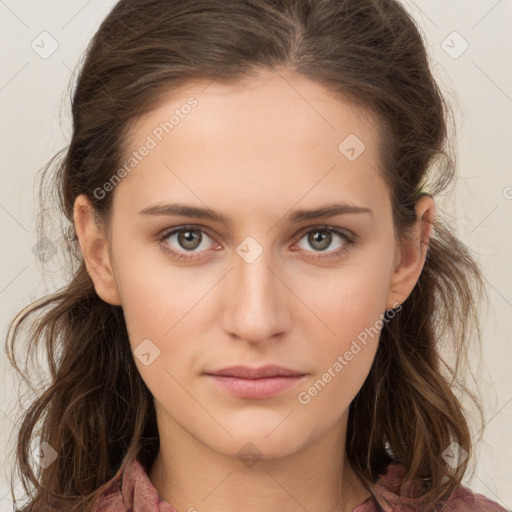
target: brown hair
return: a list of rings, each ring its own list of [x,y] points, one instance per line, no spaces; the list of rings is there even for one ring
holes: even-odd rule
[[[153,400],[134,363],[121,307],[103,302],[96,293],[79,249],[73,223],[73,204],[79,193],[88,196],[98,220],[108,225],[113,193],[93,194],[117,171],[127,152],[130,129],[138,118],[157,106],[164,95],[195,80],[216,80],[222,83],[238,83],[263,69],[286,67],[321,84],[377,116],[382,148],[382,172],[391,193],[395,234],[400,239],[416,219],[415,206],[427,181],[432,197],[445,190],[455,176],[455,162],[448,135],[450,111],[432,75],[420,31],[404,8],[393,0],[120,0],[103,22],[87,49],[72,96],[73,134],[68,148],[48,162],[41,177],[41,195],[47,183],[56,193],[65,228],[66,249],[71,258],[71,277],[68,286],[24,309],[12,322],[8,346],[10,361],[21,374],[13,350],[22,323],[38,311],[42,315],[31,324],[29,353],[44,341],[52,380],[23,415],[16,446],[16,463],[33,510],[91,510],[95,499],[119,470],[125,456],[135,456],[149,465],[160,448]],[[422,510],[438,509],[451,495],[467,471],[468,458],[453,471],[441,454],[454,440],[471,455],[472,443],[464,408],[454,391],[470,396],[482,416],[481,404],[463,382],[471,334],[480,341],[478,306],[484,288],[479,268],[466,246],[454,236],[446,221],[436,218],[424,268],[414,289],[393,319],[384,323],[375,360],[365,382],[350,406],[346,450],[350,463],[369,490],[392,460],[405,466],[406,478],[422,479],[425,503]],[[30,466],[29,445],[36,432],[59,453],[54,463],[35,474]],[[440,347],[453,349],[455,365],[451,366],[440,355]]]

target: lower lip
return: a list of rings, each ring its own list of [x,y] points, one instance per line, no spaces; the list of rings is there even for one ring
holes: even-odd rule
[[[282,376],[254,379],[239,378],[226,376],[208,375],[215,382],[233,395],[241,398],[252,399],[261,399],[273,397],[290,389],[300,381],[304,379],[305,375],[284,377]]]

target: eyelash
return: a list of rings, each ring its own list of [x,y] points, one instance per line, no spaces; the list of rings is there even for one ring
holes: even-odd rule
[[[157,238],[161,245],[163,251],[170,254],[180,262],[187,262],[194,261],[201,257],[199,253],[192,253],[188,254],[179,252],[172,249],[164,241],[174,234],[187,231],[198,231],[204,233],[214,241],[214,237],[208,228],[192,225],[184,225],[174,228],[172,228],[161,233]],[[343,246],[333,252],[323,252],[318,256],[303,256],[312,261],[323,260],[330,260],[335,259],[341,256],[350,249],[350,247],[356,241],[343,230],[329,226],[314,226],[308,230],[302,233],[297,243],[308,234],[317,232],[328,233],[334,233],[344,240]],[[323,255],[328,253],[328,257]]]

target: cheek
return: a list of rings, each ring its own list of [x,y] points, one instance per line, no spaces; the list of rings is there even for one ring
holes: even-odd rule
[[[368,375],[375,355],[376,345],[368,345],[355,354],[350,361],[342,359],[343,363],[335,359],[314,379],[299,391],[297,398],[301,419],[306,430],[310,431],[312,437],[316,437],[340,422],[346,421],[350,404],[361,388]]]
[[[304,421],[312,432],[320,435],[322,431],[338,422],[343,412],[347,410],[350,404],[361,388],[369,373],[378,347],[379,337],[383,324],[381,310],[372,295],[360,293],[355,294],[338,292],[330,295],[329,304],[320,309],[322,318],[330,328],[321,330],[326,334],[318,336],[318,322],[315,322],[316,327],[307,334],[308,339],[316,341],[308,346],[309,356],[306,360],[315,361],[315,372],[298,392],[297,397],[298,407],[304,414]]]
[[[192,273],[178,269],[165,260],[165,255],[158,253],[159,249],[149,245],[125,243],[131,249],[115,256],[116,277],[121,298],[127,327],[133,345],[145,338],[166,339],[174,327],[187,312],[192,309],[204,286],[194,280]],[[119,237],[118,247],[122,246],[122,237]]]
[[[215,322],[215,312],[208,314],[206,308],[213,295],[211,290],[218,277],[207,275],[200,279],[192,267],[188,269],[174,267],[162,257],[150,258],[148,249],[137,251],[135,247],[127,257],[120,256],[116,258],[116,269],[126,325],[135,361],[143,378],[150,389],[157,393],[163,381],[171,388],[176,384],[170,373],[182,381],[187,377],[187,372],[194,372],[200,365],[198,358],[205,350],[199,346],[201,330]],[[139,357],[149,352],[150,356]],[[147,366],[142,362],[151,362]]]
[[[315,315],[309,322],[304,319],[301,327],[307,331],[306,339],[319,340],[309,345],[309,360],[316,361],[316,373],[301,390],[297,400],[301,405],[310,409],[311,417],[322,414],[327,423],[336,421],[342,411],[346,409],[363,384],[371,368],[378,345],[381,330],[384,324],[383,316],[389,281],[390,252],[387,257],[362,259],[349,269],[345,268],[330,272],[329,278],[323,287],[314,286],[308,282],[303,281],[302,294],[308,297],[308,306]]]
[[[143,380],[157,401],[165,404],[172,397],[173,408],[185,407],[190,397],[183,393],[180,383],[185,381],[184,374],[196,365],[194,358],[196,353],[193,328],[195,315],[200,308],[193,308],[198,301],[200,290],[191,291],[190,277],[184,280],[177,271],[170,275],[162,275],[170,269],[142,265],[134,258],[129,261],[120,261],[118,266],[121,285],[121,295],[125,320],[135,363]]]
[[[156,340],[161,339],[172,326],[172,320],[167,313],[172,310],[175,294],[171,289],[164,291],[162,281],[155,281],[150,272],[138,273],[136,268],[131,267],[131,271],[124,274],[121,279],[122,285],[120,292],[125,319],[132,345],[137,345],[142,339],[149,338]]]
[[[332,341],[328,344],[334,351],[344,351],[346,343],[350,344],[350,340],[357,338],[360,333],[375,326],[385,311],[390,279],[390,260],[384,255],[380,257],[362,258],[338,269],[329,269],[327,279],[317,275],[312,275],[299,281],[296,286],[299,296],[304,297],[311,315],[306,313],[311,320],[309,324],[316,331],[316,335]],[[308,323],[304,322],[303,326],[308,330]]]

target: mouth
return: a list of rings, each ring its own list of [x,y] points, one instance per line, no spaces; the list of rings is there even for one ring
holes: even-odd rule
[[[305,373],[282,367],[270,365],[259,368],[254,368],[242,366],[236,366],[206,373],[205,375],[215,384],[221,389],[237,397],[248,399],[259,399],[270,398],[281,394],[295,386],[306,377]]]

